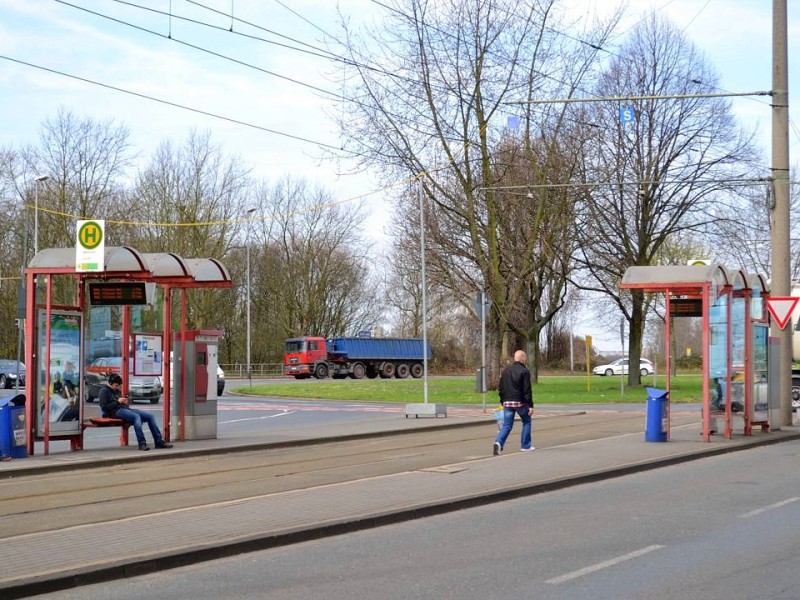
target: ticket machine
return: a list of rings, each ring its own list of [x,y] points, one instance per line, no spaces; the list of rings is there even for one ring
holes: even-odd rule
[[[172,387],[171,402],[171,429],[173,440],[217,439],[217,387],[218,341],[223,332],[216,330],[194,330],[185,332],[183,341],[180,334],[175,334],[172,345],[171,376]]]

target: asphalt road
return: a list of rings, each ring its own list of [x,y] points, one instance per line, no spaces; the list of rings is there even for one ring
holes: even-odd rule
[[[800,538],[796,524],[800,521],[800,473],[797,468],[800,442],[786,443],[718,456],[669,467],[468,510],[167,571],[128,580],[122,585],[105,583],[46,595],[49,600],[137,600],[144,597],[207,600],[222,598],[291,600],[416,599],[485,600],[489,598],[519,598],[587,600],[684,600],[688,598],[707,600],[797,599],[800,595],[800,572],[796,567]]]

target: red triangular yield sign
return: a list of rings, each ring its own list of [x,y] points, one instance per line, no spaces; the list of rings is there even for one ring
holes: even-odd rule
[[[800,297],[770,297],[767,302],[768,309],[780,329],[784,328],[788,322],[792,313],[800,300]]]

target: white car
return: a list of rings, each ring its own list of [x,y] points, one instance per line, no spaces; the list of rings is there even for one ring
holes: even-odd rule
[[[593,368],[593,374],[604,376],[621,375],[628,374],[628,369],[629,359],[623,358],[624,359],[619,359],[609,364],[601,365]],[[640,374],[643,376],[651,375],[653,373],[654,369],[652,362],[644,358],[640,358]]]

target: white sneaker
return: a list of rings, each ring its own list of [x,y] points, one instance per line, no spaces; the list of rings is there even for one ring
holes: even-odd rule
[[[502,451],[502,449],[499,443],[500,442],[495,442],[493,446],[493,455],[496,456],[500,455]]]
[[[535,450],[535,447],[532,446],[532,447],[525,449],[521,449],[521,452],[531,452]]]

